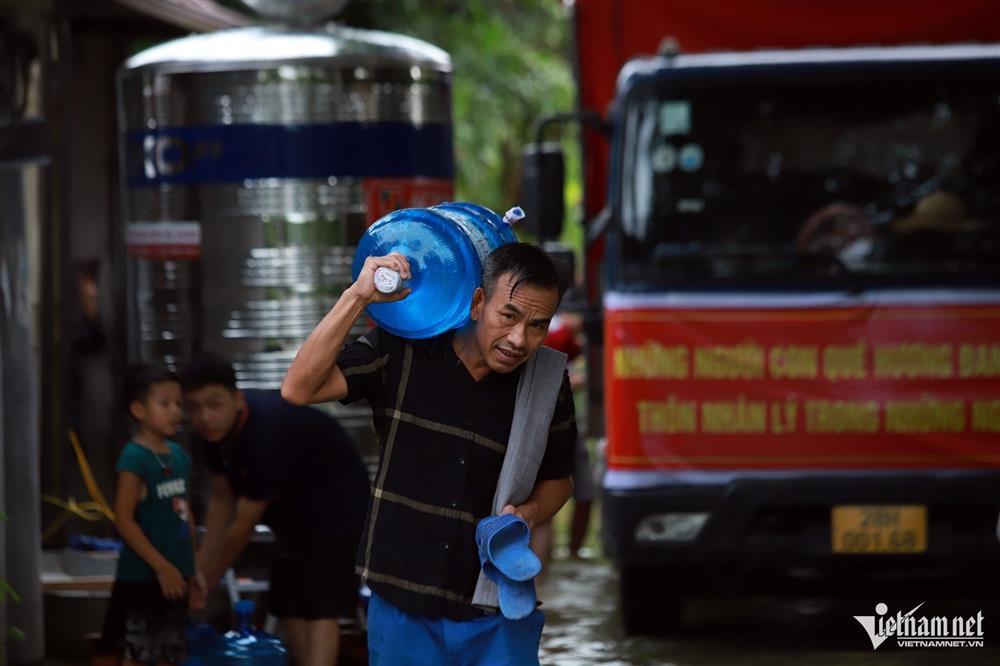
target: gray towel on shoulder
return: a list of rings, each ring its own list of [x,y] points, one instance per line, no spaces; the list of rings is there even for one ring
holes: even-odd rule
[[[527,500],[534,488],[538,471],[546,449],[551,422],[565,371],[567,355],[543,345],[527,361],[518,384],[510,435],[492,507],[494,514],[498,514],[508,504],[518,505]],[[497,586],[480,572],[472,602],[474,606],[490,609],[498,608]]]

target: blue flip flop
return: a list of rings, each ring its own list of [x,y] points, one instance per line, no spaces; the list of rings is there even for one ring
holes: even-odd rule
[[[507,514],[496,516],[490,516],[481,520],[478,525],[476,535],[481,560],[485,571],[487,562],[512,581],[528,581],[540,574],[542,567],[540,560],[530,548],[530,529],[523,519],[513,514]]]
[[[511,514],[499,516],[491,516],[481,520],[477,527],[477,544],[484,574],[497,585],[498,602],[501,614],[508,619],[517,620],[529,616],[537,606],[534,578],[541,570],[541,563],[530,548],[530,531],[525,520]]]
[[[534,580],[522,581],[514,581],[493,569],[493,574],[486,574],[497,586],[497,595],[500,612],[505,618],[512,620],[520,620],[530,615],[535,609],[537,605],[537,600]]]

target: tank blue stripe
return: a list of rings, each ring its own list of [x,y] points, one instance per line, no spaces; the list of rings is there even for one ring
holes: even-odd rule
[[[454,178],[451,126],[443,124],[414,125],[407,123],[380,122],[376,123],[338,123],[295,125],[235,125],[165,128],[147,131],[133,131],[126,134],[126,182],[131,187],[173,184],[227,183],[259,178],[404,177]]]

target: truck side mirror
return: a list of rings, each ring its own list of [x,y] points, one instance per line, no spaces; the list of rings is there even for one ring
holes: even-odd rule
[[[535,143],[526,145],[522,153],[522,173],[520,203],[526,214],[525,219],[518,224],[537,236],[540,241],[557,238],[561,232],[565,210],[564,197],[564,179],[565,175],[564,156],[559,144],[546,142],[541,144]]]

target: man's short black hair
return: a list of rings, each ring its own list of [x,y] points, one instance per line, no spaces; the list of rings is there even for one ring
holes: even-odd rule
[[[235,371],[230,361],[223,356],[210,352],[202,352],[182,367],[179,373],[182,390],[187,391],[197,390],[209,385],[219,384],[230,390],[236,390],[237,386]]]
[[[482,285],[487,297],[491,296],[501,276],[507,274],[511,276],[511,297],[518,286],[524,284],[544,288],[557,288],[560,303],[568,285],[567,269],[561,262],[557,262],[542,249],[532,244],[519,242],[502,245],[490,253],[484,264]]]
[[[146,363],[134,363],[129,366],[125,372],[122,396],[123,405],[127,412],[133,401],[144,401],[148,396],[153,386],[162,382],[178,382],[177,377],[165,367]]]

